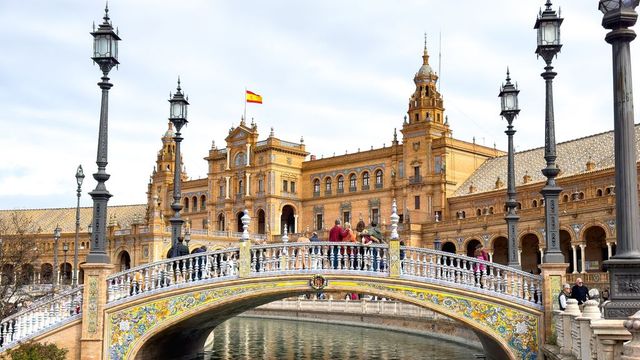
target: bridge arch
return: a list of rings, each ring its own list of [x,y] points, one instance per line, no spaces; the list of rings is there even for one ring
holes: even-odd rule
[[[188,288],[173,289],[123,303],[116,303],[106,309],[106,348],[111,359],[148,359],[161,354],[165,357],[183,355],[174,352],[188,348],[200,349],[212,328],[226,320],[248,309],[276,300],[314,291],[310,286],[311,275],[291,275],[262,277],[208,283]],[[466,324],[476,332],[486,351],[497,359],[535,359],[539,352],[537,334],[541,328],[540,311],[487,295],[471,296],[464,290],[413,281],[370,276],[334,274],[325,276],[327,283],[324,292],[349,292],[366,293],[390,298],[424,307]]]

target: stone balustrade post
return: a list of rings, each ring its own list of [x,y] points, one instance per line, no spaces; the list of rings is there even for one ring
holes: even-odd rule
[[[579,316],[581,316],[577,300],[575,299],[567,299],[567,306],[561,317],[563,332],[562,334],[558,334],[558,337],[563,336],[563,344],[560,350],[561,354],[566,355],[571,355],[574,344],[573,331],[572,331],[574,319]]]
[[[566,263],[556,263],[551,262],[539,265],[543,279],[542,290],[543,296],[542,303],[545,309],[542,329],[546,329],[545,330],[541,339],[541,343],[545,343],[549,339],[553,339],[555,335],[559,338],[561,334],[554,334],[555,329],[552,325],[553,315],[553,310],[559,310],[559,306],[557,298],[562,289],[562,285],[565,281],[566,270],[570,264]]]
[[[80,352],[82,360],[99,360],[103,359],[103,343],[105,326],[104,321],[104,310],[107,300],[107,283],[106,278],[114,270],[114,265],[103,263],[87,263],[80,265],[84,271],[84,286],[82,306],[82,317],[81,348]]]
[[[578,338],[579,340],[578,351],[573,354],[579,359],[592,359],[593,354],[595,353],[592,348],[592,334],[591,325],[592,321],[596,321],[602,318],[597,300],[587,300],[583,309],[582,315],[574,319],[578,322],[579,330]]]
[[[623,348],[623,343],[631,339],[631,335],[627,329],[623,326],[624,320],[618,320],[602,319],[604,320],[592,321],[591,328],[596,339],[595,343],[597,347],[597,360],[617,360],[621,359]],[[629,358],[633,360],[638,358]]]
[[[631,333],[632,337],[631,341],[628,342],[623,345],[623,353],[622,360],[640,360],[640,310],[626,320],[623,324],[627,330]]]
[[[553,313],[553,317],[554,321],[556,338],[555,345],[557,345],[561,349],[564,343],[564,339],[562,335],[563,333],[563,324],[562,317],[563,311],[559,310],[554,310]],[[548,344],[551,341],[547,341]]]

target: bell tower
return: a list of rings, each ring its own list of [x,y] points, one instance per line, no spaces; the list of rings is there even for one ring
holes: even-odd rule
[[[429,63],[429,56],[427,47],[426,34],[422,58],[423,60],[422,65],[414,76],[415,90],[411,96],[409,101],[408,114],[408,119],[402,128],[427,128],[429,134],[435,137],[439,137],[450,134],[449,128],[444,116],[443,98],[437,89],[438,76],[433,70]]]

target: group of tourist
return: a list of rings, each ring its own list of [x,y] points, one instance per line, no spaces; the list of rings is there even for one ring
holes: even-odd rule
[[[572,298],[577,300],[580,307],[590,298],[589,290],[581,278],[577,278],[574,286],[572,287],[567,283],[563,284],[563,288],[558,296],[558,299],[560,310],[565,311],[567,304],[567,299]]]

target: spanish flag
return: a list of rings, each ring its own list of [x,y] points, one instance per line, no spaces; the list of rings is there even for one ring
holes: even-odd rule
[[[262,96],[247,90],[246,91],[246,102],[262,104]]]

